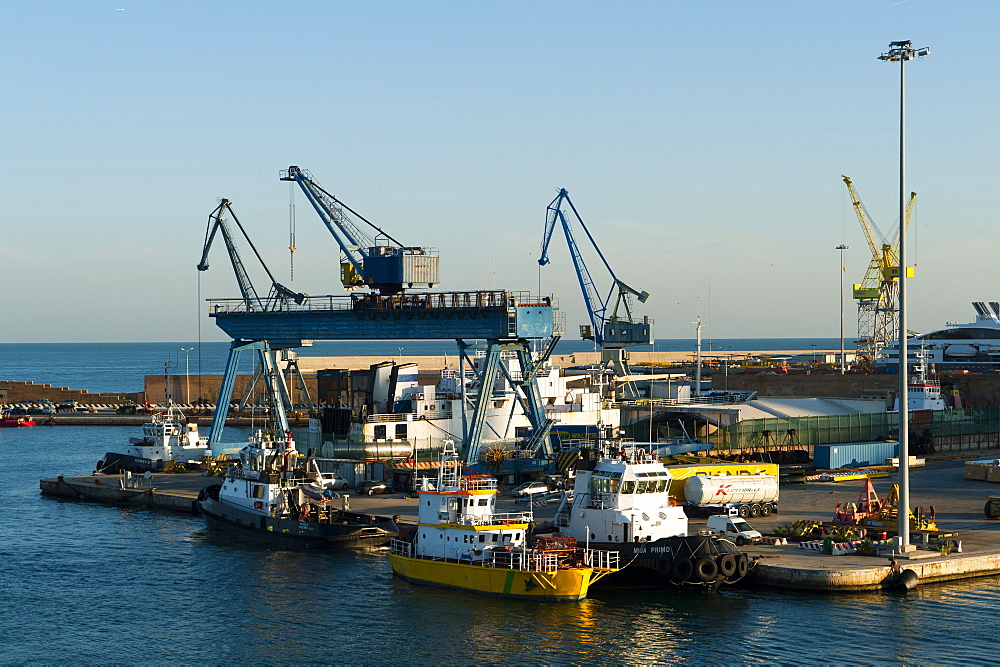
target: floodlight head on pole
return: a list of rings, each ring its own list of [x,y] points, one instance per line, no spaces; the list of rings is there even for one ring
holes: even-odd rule
[[[882,54],[877,58],[880,60],[894,62],[911,60],[916,56],[922,57],[930,54],[930,50],[928,47],[912,48],[912,41],[907,40],[903,41],[895,41],[890,43],[890,50]]]

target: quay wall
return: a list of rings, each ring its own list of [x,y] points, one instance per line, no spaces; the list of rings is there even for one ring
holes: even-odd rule
[[[55,387],[50,384],[39,384],[27,381],[0,380],[0,403],[13,403],[23,401],[34,401],[38,399],[47,399],[57,403],[64,401],[73,400],[83,404],[103,404],[122,403],[128,401],[142,401],[144,392],[128,392],[116,393],[100,392],[92,393],[85,390],[76,390],[65,387]]]
[[[877,567],[866,568],[848,567],[793,567],[773,565],[761,561],[752,569],[750,580],[754,583],[769,587],[801,590],[834,591],[858,591],[883,589],[890,571],[884,564]],[[1000,573],[1000,553],[981,553],[930,559],[925,561],[901,558],[901,567],[915,571],[921,584],[938,581],[946,581],[991,575]]]

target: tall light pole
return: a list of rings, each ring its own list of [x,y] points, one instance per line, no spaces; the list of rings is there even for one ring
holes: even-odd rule
[[[840,295],[840,374],[845,375],[845,356],[844,333],[844,293],[843,276],[846,269],[844,265],[844,251],[850,248],[842,243],[836,247],[840,252],[840,269],[839,273],[840,277],[839,287]]]
[[[180,350],[185,352],[185,403],[190,404],[190,395],[189,372],[189,352],[195,348],[191,348],[180,348]]]
[[[906,261],[905,246],[906,232],[905,209],[906,204],[905,191],[905,62],[917,56],[923,57],[930,53],[929,47],[914,48],[910,40],[890,42],[890,50],[878,56],[878,60],[900,63],[900,132],[899,169],[899,294],[898,298],[899,310],[899,346],[898,367],[899,383],[898,387],[899,403],[899,474],[900,492],[898,515],[898,529],[897,546],[901,553],[914,549],[909,542],[909,506],[908,427],[909,417],[907,387],[908,383],[907,322],[906,299]]]

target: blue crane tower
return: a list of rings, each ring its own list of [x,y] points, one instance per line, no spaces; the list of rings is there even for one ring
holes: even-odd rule
[[[531,425],[530,434],[512,455],[511,461],[542,460],[552,456],[548,436],[553,421],[546,418],[535,376],[559,338],[554,322],[553,299],[500,289],[462,292],[411,292],[411,287],[428,288],[438,283],[437,253],[434,249],[400,244],[364,220],[382,236],[374,239],[362,233],[349,214],[362,218],[315,182],[309,173],[294,166],[282,171],[279,178],[297,183],[337,241],[343,254],[341,279],[349,295],[304,296],[299,300],[284,295],[263,305],[251,298],[209,299],[209,313],[217,325],[233,339],[209,440],[219,445],[236,375],[239,352],[253,348],[263,357],[275,349],[297,347],[312,340],[457,340],[463,378],[466,363],[477,373],[477,395],[466,396],[463,382],[463,405],[470,404],[473,412],[467,420],[463,409],[463,456],[470,465],[480,461],[483,430],[496,379],[504,374]],[[500,359],[505,353],[516,355],[521,373],[511,373]],[[485,348],[485,361],[478,370],[472,362],[469,350]],[[546,340],[541,353],[533,356],[530,345],[535,340]],[[368,287],[371,291],[356,293],[358,287]]]
[[[645,316],[640,320],[633,318],[631,301],[633,297],[644,304],[650,294],[632,288],[618,278],[571,201],[567,189],[559,189],[557,197],[548,205],[539,265],[544,266],[550,263],[548,248],[557,222],[561,224],[582,292],[591,324],[580,326],[581,337],[586,340],[593,340],[602,352],[602,363],[612,362],[616,376],[628,377],[626,347],[652,344],[654,340],[653,321]],[[571,223],[563,209],[565,203],[590,242],[611,278],[611,283],[606,295],[602,297],[597,288],[574,236]],[[630,382],[623,382],[626,396],[634,397],[636,393],[634,385]]]
[[[282,310],[290,303],[301,304],[307,299],[307,295],[287,288],[276,280],[233,211],[230,200],[223,198],[209,216],[202,257],[196,268],[201,272],[209,269],[209,253],[217,234],[222,236],[240,289],[242,303],[247,312],[274,312]],[[240,406],[245,406],[252,388],[259,381],[263,379],[276,427],[286,431],[288,427],[284,406],[290,404],[286,385],[277,369],[276,354],[278,350],[285,351],[288,346],[275,341],[269,346],[251,343],[241,347],[235,356],[234,363],[238,360],[241,351],[255,350],[258,356],[257,371]],[[266,298],[261,298],[251,281],[238,251],[235,240],[227,221],[227,214],[231,217],[254,253],[271,282],[270,290]],[[235,372],[228,380],[226,407],[229,401],[235,379]]]

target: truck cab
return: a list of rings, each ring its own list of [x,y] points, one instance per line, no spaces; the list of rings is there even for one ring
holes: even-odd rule
[[[759,543],[762,539],[761,533],[753,529],[747,521],[737,516],[715,515],[708,517],[707,527],[710,532],[730,540],[740,547],[752,543]]]

